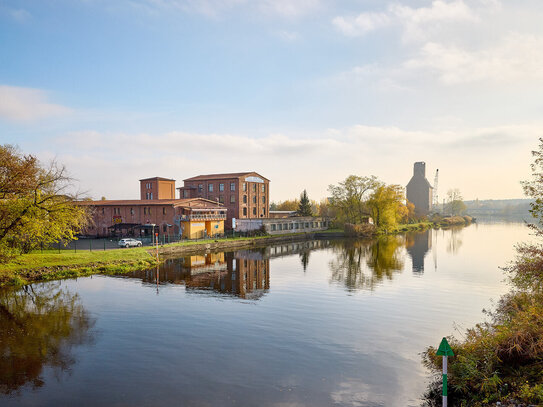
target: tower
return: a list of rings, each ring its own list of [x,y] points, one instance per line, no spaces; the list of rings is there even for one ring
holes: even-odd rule
[[[406,187],[407,200],[411,202],[415,205],[415,212],[420,215],[426,215],[432,210],[433,192],[433,188],[425,176],[425,162],[415,162],[414,165],[413,175]]]

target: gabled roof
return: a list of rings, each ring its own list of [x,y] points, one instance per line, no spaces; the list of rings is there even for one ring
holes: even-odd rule
[[[269,181],[270,180],[253,171],[249,172],[228,173],[201,175],[185,179],[183,180],[186,181],[211,180],[225,179],[234,178],[240,178],[249,175],[255,175],[265,180]]]

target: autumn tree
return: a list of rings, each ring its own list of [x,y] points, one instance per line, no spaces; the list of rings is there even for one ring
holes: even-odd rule
[[[534,159],[533,163],[531,164],[532,176],[530,180],[521,182],[525,195],[533,199],[533,202],[530,203],[530,212],[532,217],[537,221],[530,225],[530,227],[535,230],[538,235],[543,235],[543,230],[540,225],[543,225],[543,138],[539,138],[539,149],[531,151]]]
[[[375,188],[369,199],[367,201],[367,205],[370,210],[374,223],[379,228],[386,231],[393,230],[401,220],[408,216],[409,210],[405,204],[404,189],[399,185],[387,185],[383,183],[379,183]]]
[[[297,210],[299,205],[299,201],[296,199],[292,200],[287,200],[280,202],[276,205],[276,210],[283,211],[295,211]]]
[[[369,209],[367,205],[367,201],[374,189],[378,185],[378,181],[375,176],[365,177],[351,175],[337,185],[330,185],[328,189],[331,195],[329,202],[329,206],[335,211],[337,223],[354,223],[352,224],[362,223],[370,214]]]
[[[53,162],[45,167],[40,164],[36,157],[20,153],[17,148],[9,145],[0,146],[0,261],[4,261],[18,253],[24,253],[36,248],[43,244],[47,244],[61,240],[72,240],[88,220],[87,212],[81,207],[74,205],[75,197],[68,194],[68,190],[71,185],[71,180],[66,174],[65,168]]]
[[[447,193],[447,203],[445,207],[445,211],[450,214],[457,216],[461,215],[465,212],[467,208],[464,202],[463,203],[463,198],[459,189],[455,188],[456,189],[449,189]]]
[[[297,215],[302,216],[312,216],[312,207],[306,191],[304,188],[304,191],[301,193],[300,198],[299,204],[297,210]]]

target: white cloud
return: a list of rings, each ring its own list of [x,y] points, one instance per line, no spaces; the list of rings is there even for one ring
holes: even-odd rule
[[[478,81],[501,82],[516,82],[539,81],[543,79],[543,37],[513,33],[507,36],[503,41],[487,49],[471,51],[459,47],[430,42],[423,46],[418,56],[405,62],[404,66],[409,69],[416,70],[426,70],[437,75],[440,81],[448,85]]]
[[[379,28],[389,25],[391,21],[390,17],[384,13],[362,13],[355,17],[335,17],[332,22],[340,32],[348,36],[362,36]]]
[[[335,17],[332,22],[335,27],[344,34],[348,36],[362,36],[369,32],[388,26],[398,26],[402,27],[404,31],[404,35],[411,39],[424,37],[424,32],[433,26],[448,23],[457,23],[461,21],[474,22],[479,21],[479,18],[473,10],[461,0],[455,0],[451,2],[447,2],[442,0],[434,0],[429,7],[414,8],[400,4],[392,4],[388,6],[387,10],[379,13],[371,12],[366,12],[353,16],[344,17],[340,16]]]
[[[319,199],[327,195],[327,187],[340,181],[350,174],[377,175],[386,182],[404,185],[409,181],[413,162],[422,160],[428,163],[429,169],[438,167],[443,174],[443,188],[460,187],[466,198],[485,197],[519,197],[521,193],[518,181],[527,177],[529,172],[527,161],[530,149],[537,144],[537,138],[543,131],[542,125],[494,127],[462,130],[416,131],[399,128],[358,125],[345,128],[329,129],[312,136],[273,134],[259,138],[238,134],[199,134],[183,132],[156,134],[101,133],[88,131],[72,133],[54,143],[63,148],[58,153],[58,160],[66,165],[76,178],[81,180],[80,190],[90,190],[94,197],[106,196],[110,198],[138,198],[137,180],[150,176],[164,176],[179,180],[200,174],[222,172],[256,171],[272,180],[272,199],[277,201],[297,196],[305,187],[312,198]],[[473,173],[480,174],[478,183],[473,182]],[[462,166],[458,166],[458,158],[462,157]],[[500,165],[504,160],[512,165]],[[496,156],[502,157],[500,162],[495,161]],[[112,181],[103,184],[104,178]]]
[[[17,121],[29,121],[67,114],[71,111],[69,108],[49,102],[46,94],[43,90],[28,88],[0,85],[0,118]]]

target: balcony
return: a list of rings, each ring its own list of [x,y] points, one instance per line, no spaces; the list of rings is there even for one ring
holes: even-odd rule
[[[210,220],[208,221],[215,220],[226,220],[226,214],[194,214],[190,215],[181,215],[180,217],[180,221],[192,221],[196,220],[203,221]]]

